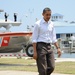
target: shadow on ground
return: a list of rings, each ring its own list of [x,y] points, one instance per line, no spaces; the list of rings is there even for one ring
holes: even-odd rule
[[[0,63],[0,66],[34,66],[36,65],[32,65],[28,64],[30,65],[26,64],[28,65],[22,64],[10,64]]]

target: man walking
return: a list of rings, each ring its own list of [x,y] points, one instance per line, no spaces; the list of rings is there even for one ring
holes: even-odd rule
[[[55,62],[54,57],[53,50],[51,50],[51,43],[54,43],[55,47],[56,45],[58,56],[62,55],[61,54],[61,51],[59,46],[58,45],[56,37],[56,35],[53,22],[51,20],[50,22],[51,14],[51,9],[49,8],[44,8],[43,11],[42,16],[43,14],[43,18],[35,23],[35,24],[32,37],[33,47],[34,51],[33,58],[36,60],[38,69],[39,75],[50,75],[53,71],[55,66]]]

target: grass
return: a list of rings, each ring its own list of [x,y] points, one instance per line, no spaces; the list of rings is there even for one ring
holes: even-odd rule
[[[0,70],[12,70],[25,71],[37,71],[37,67],[34,65],[32,64],[36,62],[34,59],[25,60],[25,58],[20,59],[12,58],[0,58]],[[54,73],[58,73],[69,74],[75,74],[75,62],[57,62],[56,65],[54,72]]]
[[[26,60],[24,58],[20,59],[12,58],[0,58],[0,70],[14,70],[27,71],[37,71],[37,67],[31,64],[36,62],[35,61],[35,60],[32,59]]]
[[[58,62],[60,63],[56,63],[55,71],[53,72],[58,73],[71,74],[75,74],[75,62]]]

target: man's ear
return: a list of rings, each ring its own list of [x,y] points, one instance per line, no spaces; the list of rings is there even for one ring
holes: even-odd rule
[[[44,16],[43,12],[42,15],[43,16]]]

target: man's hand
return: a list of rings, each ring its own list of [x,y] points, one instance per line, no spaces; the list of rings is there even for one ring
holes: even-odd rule
[[[37,60],[37,52],[34,52],[33,57],[33,59]]]
[[[36,47],[36,43],[33,43],[33,51],[34,49],[33,59],[35,59],[36,61],[37,57],[37,52]]]
[[[60,48],[57,49],[58,57],[62,56],[61,55],[61,51]]]

